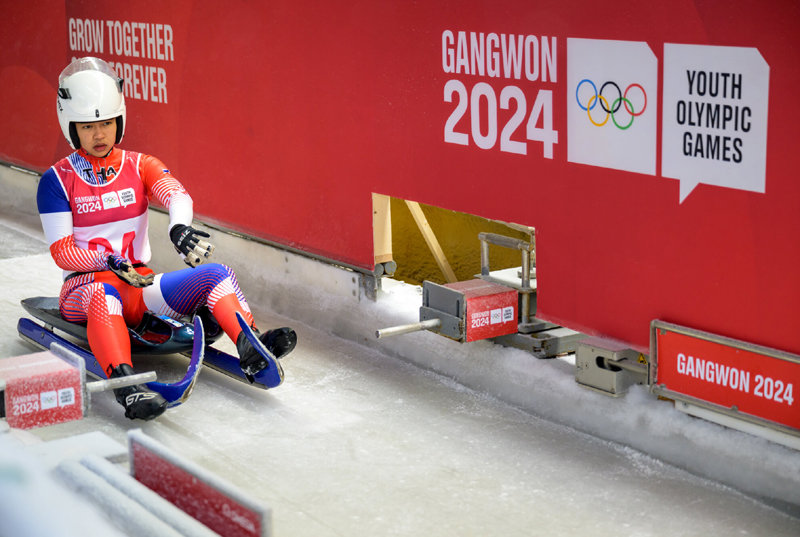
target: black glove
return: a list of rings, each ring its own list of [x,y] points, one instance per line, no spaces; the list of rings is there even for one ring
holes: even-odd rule
[[[179,254],[181,255],[187,265],[194,267],[198,265],[205,259],[209,258],[212,254],[214,250],[214,246],[202,239],[211,237],[208,233],[193,228],[193,227],[181,224],[177,224],[169,231],[169,236]]]
[[[130,285],[139,288],[145,287],[151,285],[154,280],[154,274],[143,275],[137,272],[125,258],[117,254],[110,254],[107,259],[107,267],[121,279]]]

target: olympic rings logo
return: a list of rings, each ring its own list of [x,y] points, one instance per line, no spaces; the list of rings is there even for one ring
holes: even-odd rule
[[[632,83],[622,92],[617,84],[612,81],[605,82],[601,87],[599,93],[594,82],[589,79],[583,79],[578,83],[575,94],[577,103],[582,110],[586,111],[590,122],[597,127],[601,127],[605,125],[610,117],[617,128],[624,130],[630,128],[633,123],[635,117],[642,115],[647,107],[647,95],[643,87],[637,83]],[[628,97],[628,93],[633,87],[641,91],[644,101],[642,108],[637,113],[634,109],[634,106]],[[585,106],[581,103],[579,92],[583,84],[590,84],[593,91],[593,95],[588,101]],[[617,122],[616,115],[622,106],[630,116],[630,120],[624,126]],[[603,94],[604,90],[611,85],[616,90],[618,95],[610,106],[607,98]],[[592,115],[592,111],[598,104],[606,115],[602,122],[596,122]]]

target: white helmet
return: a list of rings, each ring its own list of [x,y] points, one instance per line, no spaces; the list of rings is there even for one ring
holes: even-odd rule
[[[72,61],[60,74],[57,101],[57,113],[62,132],[73,149],[80,149],[80,142],[74,122],[85,123],[117,118],[117,130],[115,143],[119,143],[124,135],[126,112],[124,95],[122,91],[123,81],[105,61],[92,57],[84,57]]]

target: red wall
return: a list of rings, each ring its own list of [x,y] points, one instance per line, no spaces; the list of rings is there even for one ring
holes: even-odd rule
[[[199,215],[245,232],[365,268],[373,267],[371,192],[376,192],[478,215],[537,227],[539,316],[588,333],[617,338],[645,350],[650,320],[657,318],[800,354],[800,237],[800,187],[795,166],[798,115],[795,94],[800,84],[800,9],[796,1],[677,2],[616,6],[566,0],[531,3],[523,0],[439,2],[375,1],[325,3],[302,1],[204,3],[178,0],[170,2],[43,2],[35,7],[5,6],[0,43],[0,159],[42,170],[69,151],[56,122],[54,104],[57,75],[72,56],[95,55],[153,75],[158,91],[143,99],[141,75],[127,77],[140,98],[128,97],[128,129],[122,146],[158,155],[189,188]],[[747,94],[732,105],[752,107],[748,120],[765,122],[765,148],[759,158],[758,135],[730,128],[721,134],[745,137],[742,163],[687,159],[688,165],[706,164],[731,173],[704,180],[682,200],[678,181],[662,170],[675,159],[664,149],[665,124],[676,124],[672,100],[663,110],[668,81],[687,85],[683,78],[665,75],[665,43],[756,49],[768,69],[768,89],[757,95]],[[540,142],[525,140],[527,115],[510,140],[526,144],[526,156],[501,150],[499,138],[519,101],[497,112],[498,141],[485,150],[474,143],[471,104],[451,130],[468,136],[468,146],[445,142],[445,126],[458,108],[457,93],[447,102],[444,86],[453,79],[475,98],[476,88],[499,99],[505,87],[520,88],[529,115],[540,91],[552,98],[552,123],[559,136],[548,159]],[[535,79],[467,74],[462,66],[448,73],[443,34],[451,30],[457,57],[457,35],[535,36],[541,54],[544,41],[551,45],[555,64],[544,81],[542,63]],[[592,130],[575,105],[575,76],[615,79],[623,88],[636,81],[647,87],[648,107],[625,132],[608,124]],[[146,23],[171,43],[172,58],[143,58],[123,49],[118,55],[109,39],[127,23]],[[570,38],[635,42],[653,56],[645,70],[634,58],[605,49],[608,41],[587,48],[603,54],[570,58],[579,49]],[[765,77],[748,73],[752,63],[715,61],[715,49],[704,47],[709,56],[700,65],[743,75],[746,93]],[[643,160],[652,170],[590,164],[575,155],[586,148],[597,157]],[[87,51],[87,39],[78,40],[76,21],[88,20],[103,30],[103,51]],[[479,136],[488,134],[487,96],[476,100]],[[749,175],[740,172],[755,160],[766,172]],[[594,142],[575,141],[582,128]],[[750,186],[736,186],[737,175]]]

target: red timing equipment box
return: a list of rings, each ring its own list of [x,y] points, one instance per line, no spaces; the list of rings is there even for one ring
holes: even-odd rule
[[[518,292],[512,288],[479,279],[474,279],[444,285],[440,285],[427,281],[423,282],[423,305],[420,311],[420,320],[439,319],[443,322],[438,333],[462,342],[466,342],[512,334],[518,332]]]
[[[5,417],[9,426],[23,429],[48,425],[79,419],[83,416],[83,395],[81,379],[79,370],[69,365],[48,351],[8,358],[0,359],[0,417]]]

